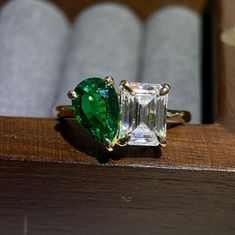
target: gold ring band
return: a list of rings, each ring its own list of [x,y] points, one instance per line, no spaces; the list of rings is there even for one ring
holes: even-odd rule
[[[108,76],[103,79],[98,77],[88,78],[79,83],[75,89],[68,92],[68,98],[72,101],[72,105],[62,105],[58,106],[54,109],[55,115],[59,118],[75,118],[80,125],[90,134],[110,151],[112,151],[115,145],[123,146],[127,145],[152,146],[166,146],[166,130],[171,126],[182,124],[190,121],[191,117],[190,112],[182,110],[173,110],[167,109],[168,95],[171,87],[167,84],[154,84],[130,82],[123,80],[120,83],[118,92],[114,87],[114,79]]]
[[[189,122],[191,119],[191,115],[189,111],[181,110],[172,110],[168,109],[167,112],[167,123],[170,124],[183,124]],[[72,110],[72,106],[70,105],[60,105],[54,108],[54,115],[58,117],[59,118],[75,118],[74,114]]]

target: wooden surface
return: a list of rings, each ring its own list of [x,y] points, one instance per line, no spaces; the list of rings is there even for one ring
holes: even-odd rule
[[[215,124],[201,125],[188,125],[175,127],[168,130],[168,144],[166,148],[122,148],[111,154],[104,151],[103,147],[91,140],[73,121],[60,123],[57,119],[38,119],[6,117],[0,117],[0,234],[201,234],[234,234],[235,230],[235,95],[235,65],[235,49],[221,42],[220,35],[223,31],[235,24],[234,14],[235,10],[235,1],[229,0],[212,0],[214,13],[212,25],[213,62],[212,80],[216,81],[214,87],[218,105],[218,113]],[[144,5],[135,1],[127,1],[128,5],[135,4],[136,11],[142,18],[146,18],[151,12],[152,6],[158,3],[168,3],[168,1],[151,1],[152,3]],[[205,1],[180,1],[185,2],[200,12]],[[72,19],[75,14],[75,9],[67,4],[66,12]],[[84,1],[83,9],[89,0],[71,2],[77,6]],[[58,4],[62,6],[67,1],[57,0]]]
[[[214,50],[217,55],[213,61],[216,72],[214,78],[218,79],[219,86],[219,115],[214,124],[204,125],[191,125],[179,126],[168,131],[168,144],[166,148],[145,148],[129,147],[117,149],[114,153],[108,153],[103,147],[99,145],[90,138],[73,122],[66,122],[62,123],[55,119],[8,118],[4,117],[0,118],[0,159],[24,160],[37,161],[60,162],[87,164],[95,164],[106,163],[110,165],[134,167],[169,168],[203,170],[214,170],[235,172],[235,135],[234,131],[235,125],[235,105],[233,102],[235,99],[233,89],[235,85],[234,79],[235,69],[233,62],[235,59],[235,53],[234,49],[223,44],[220,40],[220,33],[228,27],[235,24],[233,13],[231,9],[235,9],[235,1],[215,1],[213,5],[214,9],[213,23],[214,29]]]
[[[0,118],[0,127],[1,131],[0,140],[0,159],[23,160],[37,161],[60,162],[65,162],[85,164],[95,164],[106,163],[110,165],[123,166],[163,168],[171,168],[203,170],[215,170],[235,172],[235,141],[234,134],[229,132],[218,124],[206,125],[201,126],[195,125],[191,125],[179,126],[168,130],[168,144],[166,148],[146,147],[130,147],[120,148],[111,153],[107,152],[105,148],[94,141],[73,122],[69,125],[68,123],[61,123],[54,119],[5,118]],[[226,146],[223,145],[226,138]]]
[[[1,161],[0,166],[0,234],[8,235],[15,234],[46,234],[50,235],[69,234],[172,234],[234,234],[235,229],[234,216],[235,174],[226,172],[190,171],[130,168],[102,166],[89,166],[78,164],[55,164],[8,161]]]
[[[216,70],[214,78],[218,78],[219,88],[218,90],[219,114],[214,124],[204,125],[190,125],[180,126],[170,129],[167,136],[168,144],[166,148],[145,148],[129,147],[117,149],[114,153],[108,153],[103,147],[99,145],[87,136],[76,124],[67,122],[63,123],[55,119],[36,119],[24,118],[0,117],[0,159],[23,160],[37,161],[60,162],[88,164],[95,164],[106,163],[110,165],[123,166],[162,168],[170,168],[204,170],[235,171],[235,104],[233,103],[235,96],[233,91],[235,84],[234,79],[235,71],[235,67],[233,63],[235,60],[235,49],[225,45],[220,40],[220,33],[227,28],[235,24],[233,12],[235,5],[235,1],[220,1],[218,0],[213,2],[214,12],[213,21],[214,30],[213,37],[215,55],[213,63]],[[187,1],[193,5],[193,1]]]

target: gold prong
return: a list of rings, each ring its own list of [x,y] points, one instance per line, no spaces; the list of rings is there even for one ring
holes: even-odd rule
[[[125,80],[123,80],[119,83],[121,84],[119,86],[121,90],[122,89],[126,90],[131,93],[133,93],[133,89],[131,87],[129,82]]]
[[[163,96],[169,93],[170,89],[170,86],[168,84],[164,84],[163,83],[162,88],[160,92],[160,96]]]
[[[126,135],[128,136],[123,137],[125,138],[119,139],[117,144],[122,147],[126,146],[131,138],[131,136],[130,136]]]
[[[159,143],[161,147],[166,147],[167,143],[166,139],[160,136],[157,136]]]
[[[72,110],[70,105],[59,105],[61,106],[54,107],[53,110],[54,116],[57,116],[59,118],[74,118],[74,114]]]
[[[106,76],[105,79],[105,84],[106,86],[113,85],[114,87],[114,81],[113,77],[109,76]]]
[[[105,146],[107,150],[111,152],[112,150],[113,152],[113,146],[110,140],[108,139],[106,139]]]
[[[73,90],[70,90],[67,94],[68,98],[72,100],[74,100],[78,97],[77,93]]]
[[[191,120],[191,116],[190,112],[181,110],[169,110],[168,108],[167,113],[167,123],[172,124],[185,124],[185,123],[190,121]]]

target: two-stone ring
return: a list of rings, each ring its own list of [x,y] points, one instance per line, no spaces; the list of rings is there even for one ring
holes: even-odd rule
[[[72,105],[57,106],[56,110],[58,118],[76,118],[77,122],[95,139],[106,146],[107,150],[112,151],[115,145],[123,146],[127,145],[152,146],[166,146],[166,139],[167,123],[180,124],[190,121],[191,116],[188,111],[176,110],[167,110],[168,98],[168,94],[171,87],[167,84],[156,84],[129,82],[124,80],[120,83],[118,93],[114,87],[114,81],[112,77],[108,76],[103,79],[96,77],[86,79],[79,83],[75,89],[68,92],[68,96],[72,101]]]

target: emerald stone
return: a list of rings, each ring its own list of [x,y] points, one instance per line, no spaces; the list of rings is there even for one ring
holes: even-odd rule
[[[78,96],[72,101],[72,108],[75,115],[76,119],[81,126],[91,135],[98,141],[102,143],[105,143],[107,139],[112,142],[117,132],[119,121],[120,111],[118,97],[116,92],[112,84],[107,85],[104,79],[93,77],[82,81],[74,90]]]

